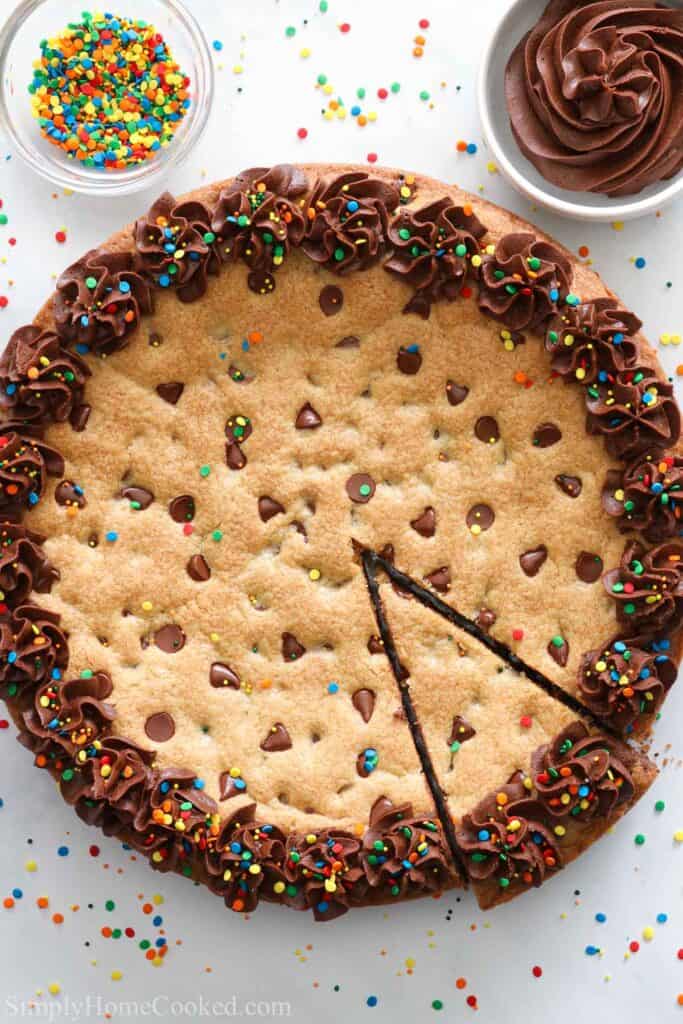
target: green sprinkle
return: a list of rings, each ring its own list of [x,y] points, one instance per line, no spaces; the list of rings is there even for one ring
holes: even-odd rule
[[[217,529],[212,532],[212,539],[217,542],[221,541],[223,536],[223,534],[221,530]]]
[[[665,801],[661,800],[657,800],[654,806],[655,811],[659,813],[665,809]]]
[[[107,900],[105,903],[105,909],[110,912],[114,910],[115,908],[115,902],[112,900]]]
[[[296,28],[293,26],[288,26],[285,31],[285,35],[289,38],[295,37],[296,33]]]
[[[644,834],[638,833],[634,838],[635,844],[641,846],[645,844],[646,838]]]
[[[199,470],[200,476],[204,478],[209,477],[212,468],[208,465],[202,465]]]
[[[420,100],[424,101],[428,101],[430,98],[430,93],[426,90],[421,90],[419,94],[419,96]]]

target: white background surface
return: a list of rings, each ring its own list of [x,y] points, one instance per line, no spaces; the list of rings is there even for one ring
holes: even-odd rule
[[[353,913],[329,925],[315,925],[309,916],[265,906],[250,921],[225,910],[218,899],[180,879],[157,875],[114,842],[81,825],[8,730],[0,732],[0,899],[17,887],[24,891],[13,910],[0,910],[0,1021],[18,1019],[6,999],[35,1000],[37,1019],[106,1020],[96,998],[125,1002],[156,997],[160,1019],[170,1019],[164,1000],[235,999],[243,1016],[249,1000],[289,1001],[294,1021],[415,1021],[542,1022],[683,1020],[676,998],[683,989],[683,963],[676,954],[683,941],[683,847],[672,840],[683,824],[683,798],[677,760],[682,748],[683,690],[674,690],[655,736],[662,774],[638,808],[598,845],[547,885],[488,915],[481,915],[471,895]],[[643,319],[653,342],[664,332],[683,334],[683,204],[618,231],[552,219],[515,195],[487,166],[473,96],[478,54],[506,0],[421,0],[416,4],[378,0],[331,0],[328,14],[319,14],[316,0],[190,1],[211,40],[219,39],[216,103],[204,142],[168,186],[178,192],[249,166],[289,160],[362,161],[373,150],[382,162],[457,182],[530,217],[574,249],[587,244],[596,267]],[[4,162],[5,144],[0,137],[0,193],[10,224],[0,230],[0,292],[11,300],[0,316],[3,339],[34,313],[53,286],[52,275],[137,214],[155,197],[144,194],[108,202],[53,194],[50,185],[29,175],[15,159]],[[322,71],[351,108],[359,85],[369,90],[363,109],[379,111],[375,125],[322,121],[323,98],[314,81]],[[165,897],[158,911],[171,949],[159,970],[150,965],[136,943],[160,933],[141,909],[140,894]],[[424,58],[410,56],[421,17],[430,19]],[[103,938],[103,926],[135,929],[135,938]],[[372,97],[395,80],[402,92],[383,103]],[[478,143],[476,157],[456,153],[457,139]],[[683,349],[660,349],[672,374]],[[68,244],[58,246],[53,234],[65,226]],[[108,1006],[114,1020],[125,1018],[126,1007]],[[88,1015],[71,1004],[90,995]],[[417,96],[423,88],[432,93],[433,110]],[[630,940],[641,941],[640,951],[625,959]],[[39,895],[49,896],[50,910],[35,907]],[[653,925],[653,941],[642,941],[642,930]],[[471,993],[479,1000],[476,1012],[464,1002]],[[639,255],[648,262],[641,271],[630,261]],[[49,983],[61,985],[60,995],[48,996]],[[98,858],[88,855],[92,842],[102,847]],[[653,811],[658,797],[667,802],[663,813]],[[52,912],[64,914],[63,925],[52,924]],[[295,135],[300,126],[310,133],[303,143]],[[294,39],[284,37],[288,24],[298,29]],[[646,835],[646,845],[635,846],[635,833]],[[347,35],[336,27],[344,20],[352,25]],[[601,948],[601,955],[586,956],[589,945]],[[531,977],[534,964],[542,966],[542,978]],[[655,924],[658,913],[669,915],[666,924]],[[30,858],[37,862],[37,872],[25,870]]]

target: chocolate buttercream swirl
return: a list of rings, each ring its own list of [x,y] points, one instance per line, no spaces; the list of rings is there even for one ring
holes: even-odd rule
[[[61,455],[39,437],[17,432],[12,425],[6,425],[0,434],[0,513],[11,519],[20,518],[24,510],[38,503],[45,489],[47,476],[61,476],[64,470],[64,462]]]
[[[216,246],[220,258],[224,263],[242,259],[251,270],[247,284],[259,293],[267,278],[271,291],[274,286],[273,271],[281,266],[291,247],[301,244],[305,229],[305,219],[302,210],[302,198],[308,190],[307,179],[302,171],[290,165],[278,165],[269,169],[257,168],[244,171],[222,190],[213,211],[211,226],[217,239]]]
[[[495,880],[502,890],[516,884],[540,886],[548,872],[561,866],[562,862],[556,839],[544,822],[544,815],[539,802],[529,799],[522,782],[512,782],[502,787],[497,793],[491,794],[478,804],[473,811],[463,817],[461,825],[456,831],[456,839],[471,878],[476,881]]]
[[[614,729],[625,735],[648,726],[659,709],[668,690],[676,678],[677,666],[669,656],[670,644],[668,640],[652,640],[642,636],[631,638],[615,638],[602,648],[584,653],[578,672],[578,688],[585,705]]]
[[[64,421],[81,405],[85,380],[90,374],[88,367],[77,355],[64,349],[55,333],[27,324],[15,331],[0,359],[0,411],[15,421],[33,422]]]
[[[633,314],[620,308],[613,298],[603,297],[573,306],[567,306],[551,320],[546,334],[545,347],[551,355],[551,365],[554,372],[568,381],[576,381],[587,386],[608,375],[612,376],[618,371],[635,366],[639,358],[640,346],[635,337],[642,326],[641,321]]]
[[[52,564],[41,545],[45,538],[18,524],[8,522],[0,524],[0,602],[13,609],[25,602],[32,590],[41,593],[49,592],[53,584],[60,576],[59,572]]]
[[[346,912],[351,904],[360,902],[367,889],[367,883],[360,859],[361,843],[359,839],[340,829],[326,829],[318,833],[291,836],[288,842],[285,866],[288,879],[297,886],[299,897],[305,906],[311,907],[317,920],[331,920]]]
[[[623,471],[613,470],[608,471],[602,493],[602,507],[609,515],[618,518],[618,525],[623,532],[638,531],[651,543],[659,543],[682,534],[681,517],[683,506],[683,456],[655,451],[639,456],[626,465]]]
[[[657,447],[666,448],[675,445],[680,435],[681,424],[680,411],[674,397],[672,384],[659,378],[650,367],[636,367],[621,371],[604,381],[599,380],[587,388],[587,429],[590,434],[603,434],[608,452],[618,459],[630,459],[650,448]]]
[[[385,248],[389,213],[393,212],[399,204],[399,193],[392,184],[363,172],[347,172],[325,177],[318,181],[308,202],[306,230],[301,246],[306,255],[317,263],[336,273],[344,274],[354,270],[365,270],[379,259]]]
[[[637,541],[627,544],[619,566],[604,575],[603,582],[607,591],[617,603],[617,614],[619,621],[633,633],[645,632],[651,635],[658,633],[665,627],[669,632],[677,628],[683,616],[683,540],[676,539],[649,550]]]
[[[568,299],[574,299],[569,295],[572,278],[571,264],[567,256],[551,243],[540,240],[530,233],[518,232],[505,235],[493,246],[487,247],[480,269],[479,308],[486,314],[501,322],[514,331],[527,329],[534,330],[544,327],[551,316],[556,316]]]
[[[108,355],[126,346],[130,335],[138,325],[143,314],[149,314],[152,309],[152,297],[148,283],[136,269],[132,252],[107,252],[95,249],[90,251],[61,274],[58,280],[54,297],[54,315],[58,335],[66,341],[86,346],[98,355]]]
[[[35,736],[51,740],[60,745],[75,758],[77,764],[83,763],[95,751],[93,745],[101,735],[106,734],[115,716],[115,709],[107,701],[113,689],[110,677],[105,672],[98,672],[88,676],[69,680],[51,679],[38,688],[31,706],[23,712],[22,717],[25,726]]]
[[[399,898],[402,894],[440,891],[453,882],[452,859],[445,842],[442,829],[438,821],[413,815],[411,803],[393,805],[387,798],[379,798],[372,807],[368,828],[364,834],[361,857],[369,885],[384,897]]]
[[[145,795],[150,786],[153,775],[151,767],[154,757],[153,752],[140,747],[122,736],[108,735],[101,738],[87,763],[88,786],[85,795],[91,800],[104,802],[118,814],[124,824],[131,824],[136,818],[145,799]]]
[[[597,817],[607,818],[619,804],[630,800],[634,793],[633,779],[619,756],[624,748],[616,741],[600,733],[591,735],[583,722],[577,721],[568,726],[549,743],[536,750],[532,756],[532,779],[536,790],[537,800],[551,818],[561,821],[570,818],[585,822]]]
[[[13,697],[27,686],[36,687],[51,678],[59,678],[68,661],[69,655],[66,635],[60,627],[60,616],[27,602],[15,608],[7,619],[0,622],[0,692],[4,696]]]
[[[212,241],[205,240],[201,230],[178,211],[182,209],[169,192],[164,192],[144,217],[137,220],[134,231],[135,255],[134,264],[137,271],[151,279],[155,286],[175,291],[181,301],[192,302],[201,297],[206,291]]]
[[[478,240],[486,234],[486,230],[469,206],[457,206],[447,196],[416,210],[404,210],[390,223],[388,235],[394,251],[385,264],[385,269],[401,278],[414,289],[414,294],[404,308],[403,313],[414,312],[427,319],[433,302],[443,299],[452,301],[457,298],[473,268],[478,266],[480,261]]]
[[[613,197],[635,194],[648,185],[673,176],[683,167],[683,11],[649,0],[551,0],[535,28],[519,42],[509,61],[505,78],[506,99],[513,133],[522,152],[547,180],[568,190],[600,192]]]
[[[254,910],[260,897],[273,901],[282,900],[288,882],[283,869],[286,853],[286,840],[280,829],[271,824],[256,822],[254,818],[255,804],[250,804],[237,809],[231,816],[223,821],[217,836],[206,850],[205,863],[209,888],[224,898],[227,907],[239,912],[249,912]]]

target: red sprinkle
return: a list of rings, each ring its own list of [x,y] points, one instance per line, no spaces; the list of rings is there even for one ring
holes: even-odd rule
[[[520,719],[520,726],[524,728],[530,728],[532,725],[532,717],[528,715],[522,715]],[[536,970],[538,968],[533,968]]]
[[[683,948],[679,948],[678,953],[677,951],[677,956],[679,960],[683,960]]]
[[[6,308],[9,302],[9,299],[5,296],[0,296],[0,308]]]
[[[477,1007],[477,998],[473,995],[469,995],[466,1000],[467,1005],[474,1009],[478,1008]]]
[[[89,852],[92,857],[96,857],[100,855],[100,850],[99,846],[95,845],[91,845],[89,848]]]
[[[341,24],[340,24],[339,28],[342,33],[347,33],[351,30],[351,26],[349,23],[345,22]]]
[[[388,90],[384,88],[379,88],[377,92],[378,98],[382,100],[386,99],[388,96]]]
[[[304,139],[307,137],[308,133],[307,129],[303,128],[299,128],[297,131],[297,137],[300,139]]]
[[[9,724],[8,720],[4,719],[0,719],[0,729],[4,730],[9,728]]]
[[[429,20],[425,18],[421,19],[418,24],[421,29],[425,29],[429,28],[430,24]]]
[[[62,244],[66,242],[67,237],[65,231],[57,231],[55,234],[55,238],[58,243]]]
[[[367,154],[367,159],[368,163],[374,163],[377,161],[378,157],[376,153],[372,152],[371,152]]]
[[[518,628],[512,630],[512,636],[513,640],[517,641],[521,641],[524,636],[524,631]]]
[[[639,951],[640,947],[639,942],[638,942],[634,940],[629,944],[629,948],[631,952],[635,953]]]
[[[539,966],[534,966],[532,969],[532,974],[535,978],[539,978],[541,977],[543,972],[541,967]]]

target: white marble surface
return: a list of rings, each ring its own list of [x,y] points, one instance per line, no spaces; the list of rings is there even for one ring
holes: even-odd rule
[[[569,1024],[581,1020],[682,1020],[683,964],[676,955],[683,942],[683,844],[673,842],[673,832],[683,827],[683,796],[676,763],[682,747],[676,730],[683,724],[683,692],[673,692],[653,743],[664,771],[641,805],[595,848],[543,889],[488,915],[481,915],[470,895],[352,914],[329,926],[315,925],[309,917],[266,906],[249,921],[226,911],[217,899],[179,879],[158,876],[116,844],[81,825],[13,737],[12,729],[0,732],[0,823],[0,898],[19,887],[24,893],[12,910],[0,910],[0,1021],[20,1019],[21,1001],[35,1000],[34,1018],[71,1020],[140,1019],[173,1019],[168,1001],[231,1000],[224,1009],[240,1016],[280,1016],[286,1002],[295,1021],[426,1020]],[[330,12],[321,15],[314,0],[191,1],[210,39],[221,40],[215,108],[203,144],[168,185],[180,191],[249,166],[287,160],[362,161],[374,151],[382,162],[458,182],[530,217],[574,249],[584,244],[607,282],[642,316],[653,341],[663,333],[683,333],[682,204],[618,231],[554,219],[530,207],[488,170],[473,95],[478,53],[506,0],[422,0],[416,5],[380,0],[330,0]],[[0,194],[10,223],[0,230],[0,293],[11,300],[0,316],[3,338],[32,316],[66,263],[141,211],[153,197],[145,194],[106,203],[77,196],[53,196],[49,185],[25,171],[0,139]],[[315,79],[322,71],[351,108],[359,85],[369,90],[363,108],[378,110],[377,122],[361,129],[352,120],[324,122]],[[136,943],[160,933],[141,909],[143,895],[163,894],[161,913],[170,948],[162,968],[154,969]],[[430,19],[424,58],[416,61],[410,54],[421,17]],[[376,89],[399,80],[402,91],[383,103],[375,98]],[[104,938],[104,927],[135,928],[135,938]],[[457,139],[478,143],[475,157],[455,153]],[[683,350],[660,349],[672,374]],[[133,1002],[158,997],[147,1018]],[[66,227],[68,243],[57,245],[54,232]],[[640,951],[625,959],[630,940],[640,941]],[[433,109],[418,97],[422,88],[432,93]],[[40,895],[49,896],[49,910],[35,907]],[[476,1013],[464,1000],[473,993],[479,1002]],[[643,942],[642,930],[651,924],[654,939]],[[648,262],[640,271],[631,260],[640,255]],[[663,813],[653,811],[658,797],[667,803]],[[62,992],[49,996],[48,984],[59,983]],[[96,859],[87,850],[93,842],[102,848]],[[586,956],[586,946],[600,947],[601,955]],[[51,923],[53,912],[64,914],[64,924]],[[637,832],[647,836],[643,847],[633,843]],[[309,130],[305,142],[295,135],[301,126]],[[540,980],[530,973],[534,964],[543,967]],[[286,26],[297,27],[295,38],[285,38]],[[175,1019],[193,1019],[191,1006]]]

